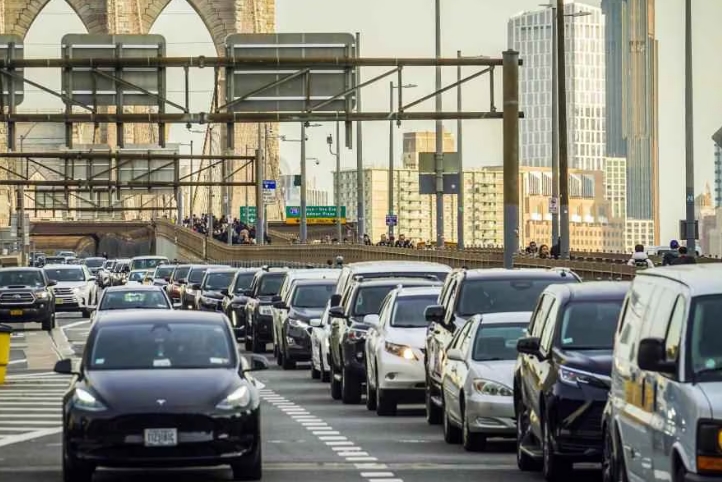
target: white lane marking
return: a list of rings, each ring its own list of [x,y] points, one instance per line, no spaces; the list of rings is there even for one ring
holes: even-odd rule
[[[394,476],[393,472],[361,472],[361,477],[367,478],[382,477],[392,477]]]
[[[357,469],[364,470],[381,470],[388,469],[388,465],[381,463],[356,463],[355,465]]]
[[[359,451],[363,450],[359,447],[352,446],[354,447],[343,446],[345,447],[332,447],[332,450],[337,451],[343,451],[347,452],[352,451]]]
[[[398,478],[372,478],[367,481],[368,482],[403,482],[403,480]]]
[[[326,445],[333,446],[352,445],[354,445],[354,443],[350,441],[329,441],[324,443],[326,443]]]
[[[60,427],[56,427],[34,431],[16,435],[7,436],[1,439],[0,440],[0,447],[27,441],[42,437],[56,434],[62,432],[62,426]]]
[[[336,431],[312,431],[312,434],[317,435],[339,435],[340,432]]]
[[[27,359],[25,358],[21,358],[23,359],[18,359],[9,361],[8,364],[8,365],[12,365],[24,363],[27,363]]]
[[[361,456],[357,457],[355,456],[351,456],[349,457],[345,457],[347,461],[354,462],[363,462],[367,461],[370,462],[379,460],[375,457],[367,456]]]
[[[68,324],[61,327],[62,330],[68,330],[73,328],[77,326],[79,326],[90,323],[92,321],[90,320],[81,320],[83,321],[79,321]]]
[[[49,407],[44,408],[40,407],[21,407],[16,405],[14,408],[7,406],[7,404],[0,403],[0,412],[15,412],[19,411],[26,412],[53,412],[61,413],[62,409],[58,404],[52,404],[55,406],[51,408]]]
[[[363,457],[367,457],[370,455],[366,452],[360,451],[349,451],[345,452],[337,452],[337,456],[338,455],[342,457],[356,457],[354,456]]]
[[[3,413],[2,416],[3,419],[8,418],[51,418],[61,420],[61,412],[58,411],[57,413],[49,414],[40,414],[30,413],[26,414],[20,413]],[[7,412],[7,409],[2,409],[0,412]],[[11,422],[4,420],[2,423],[11,423]]]
[[[346,437],[342,436],[322,436],[318,438],[322,441],[344,441],[348,440]]]

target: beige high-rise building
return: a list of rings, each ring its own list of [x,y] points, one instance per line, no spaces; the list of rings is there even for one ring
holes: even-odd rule
[[[436,136],[435,131],[419,131],[403,133],[403,168],[418,170],[419,162],[419,154],[425,152],[435,152],[436,148]],[[456,147],[454,137],[450,132],[444,130],[443,135],[443,152],[456,152]]]

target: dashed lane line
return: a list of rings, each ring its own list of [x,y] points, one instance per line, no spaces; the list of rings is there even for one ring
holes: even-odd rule
[[[389,468],[386,464],[378,462],[378,458],[373,456],[337,431],[321,418],[313,415],[303,407],[291,401],[270,389],[259,390],[262,400],[280,410],[309,431],[347,463],[352,463],[354,468],[360,471],[360,475],[368,482],[403,482],[401,478],[396,478],[395,473],[388,470]]]

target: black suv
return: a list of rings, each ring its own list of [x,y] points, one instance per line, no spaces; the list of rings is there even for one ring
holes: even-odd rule
[[[348,286],[339,305],[330,308],[329,314],[332,319],[329,338],[329,344],[331,376],[331,395],[333,399],[340,399],[347,404],[355,404],[360,402],[366,377],[365,342],[369,326],[363,322],[366,315],[379,314],[384,300],[391,291],[400,287],[440,286],[442,282],[434,275],[419,273],[417,278],[410,274],[394,279],[390,273],[385,279],[364,279],[363,275],[355,276],[352,284]]]
[[[245,307],[246,315],[246,349],[250,349],[255,353],[265,353],[267,343],[273,343],[273,318],[272,309],[273,297],[279,294],[282,285],[289,269],[281,268],[265,268],[255,274],[250,287],[242,293],[249,298]]]
[[[513,390],[515,414],[517,422],[517,460],[519,468],[525,471],[542,469],[546,480],[550,482],[568,476],[574,462],[601,462],[603,445],[601,425],[603,413],[609,390],[614,337],[621,308],[629,287],[629,282],[591,282],[587,283],[549,286],[541,295],[527,330],[529,335],[517,341],[518,358],[515,369]]]
[[[53,293],[50,287],[55,285],[56,281],[48,279],[43,269],[29,267],[25,268],[0,268],[0,323],[17,322],[23,323],[30,322],[40,322],[43,330],[50,331],[55,327],[55,302]]]
[[[456,329],[463,327],[467,320],[475,314],[533,311],[540,293],[548,286],[553,284],[580,283],[581,279],[571,271],[559,269],[478,269],[470,270],[460,269],[453,272],[447,277],[439,297],[439,304],[426,308],[426,318],[429,323],[427,331],[425,350],[426,392],[425,398],[427,423],[432,424],[442,423],[443,399],[441,395],[443,358]]]
[[[199,295],[197,298],[197,309],[204,311],[222,311],[222,303],[224,296],[223,291],[227,290],[233,280],[237,269],[235,268],[214,268],[206,271],[201,283],[193,285],[193,289],[199,290]]]
[[[220,291],[224,296],[222,303],[222,310],[231,321],[237,340],[245,340],[245,346],[246,350],[252,349],[251,342],[246,339],[246,313],[245,308],[249,298],[244,294],[246,289],[250,288],[252,282],[256,272],[261,268],[240,268],[237,271],[228,289]]]

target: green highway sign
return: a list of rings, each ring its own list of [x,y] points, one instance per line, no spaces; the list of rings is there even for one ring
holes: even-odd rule
[[[306,209],[307,224],[332,224],[336,221],[337,215],[336,206],[307,206]],[[300,206],[286,206],[286,224],[300,224]],[[346,222],[346,207],[341,205],[341,222],[345,224]]]
[[[257,216],[257,211],[255,206],[241,206],[240,211],[239,220],[244,223],[249,224],[255,224]]]

